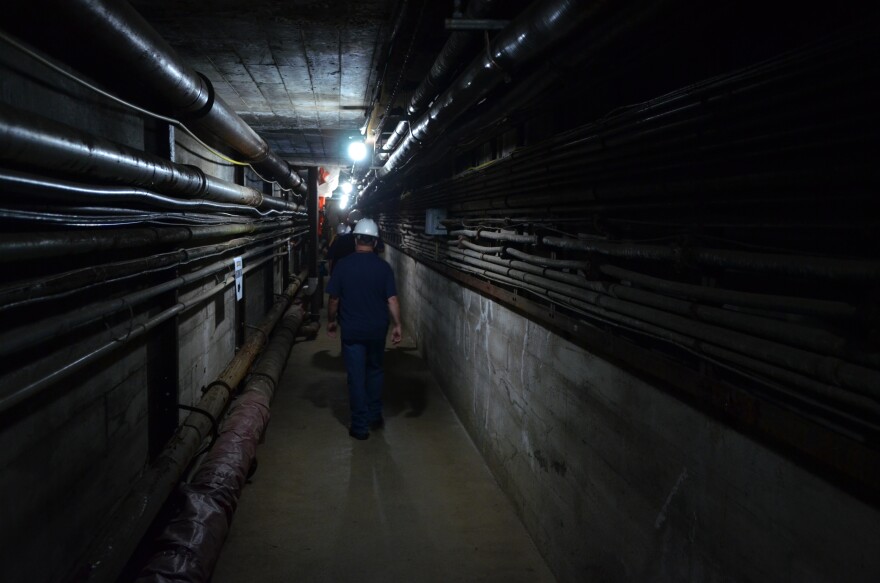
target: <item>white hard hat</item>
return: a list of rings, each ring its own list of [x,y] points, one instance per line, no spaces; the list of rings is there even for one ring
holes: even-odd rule
[[[364,218],[359,221],[355,226],[353,232],[356,235],[366,235],[374,237],[379,237],[378,225],[372,219]]]
[[[337,227],[337,235],[343,235],[347,234],[351,232],[351,230],[349,226],[343,223],[340,223]]]

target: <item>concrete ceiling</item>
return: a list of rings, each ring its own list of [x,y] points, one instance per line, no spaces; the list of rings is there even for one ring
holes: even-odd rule
[[[388,53],[387,45],[396,11],[397,0],[346,0],[333,2],[310,0],[218,0],[208,3],[197,0],[134,0],[130,3],[142,14],[194,69],[205,75],[213,84],[217,94],[260,134],[278,154],[292,163],[331,165],[342,162],[348,140],[359,137]]]

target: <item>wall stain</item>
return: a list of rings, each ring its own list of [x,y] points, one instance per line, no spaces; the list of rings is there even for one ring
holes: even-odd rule
[[[549,473],[551,470],[563,477],[567,474],[567,464],[563,461],[549,459],[539,450],[533,450],[533,456],[542,470]]]

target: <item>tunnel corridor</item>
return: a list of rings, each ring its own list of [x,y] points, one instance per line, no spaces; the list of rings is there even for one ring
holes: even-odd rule
[[[530,582],[554,580],[509,503],[487,469],[410,338],[386,352],[385,427],[362,443],[348,437],[349,412],[344,369],[337,340],[328,339],[323,331],[316,339],[295,344],[273,401],[271,422],[258,452],[259,467],[244,492],[212,579],[216,583],[244,581],[448,581],[452,580]]]
[[[0,17],[0,581],[14,583],[128,583],[272,581],[691,582],[875,582],[880,580],[880,181],[880,10],[870,2],[620,0],[8,0]],[[375,229],[376,271],[385,277],[381,317],[399,307],[405,342],[386,348],[385,428],[352,435],[339,340],[329,338],[332,266],[354,264],[335,255],[349,229]]]

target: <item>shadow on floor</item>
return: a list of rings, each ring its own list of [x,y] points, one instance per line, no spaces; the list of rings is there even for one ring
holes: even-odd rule
[[[427,385],[430,374],[425,363],[418,355],[416,348],[392,348],[386,351],[384,361],[383,415],[388,419],[401,415],[408,417],[419,417],[425,412],[428,402]],[[321,378],[305,385],[302,397],[306,399],[318,408],[329,409],[338,422],[347,428],[350,423],[350,415],[343,359],[339,353],[323,350],[313,354],[312,365],[328,372],[338,372],[339,376],[335,375]]]

